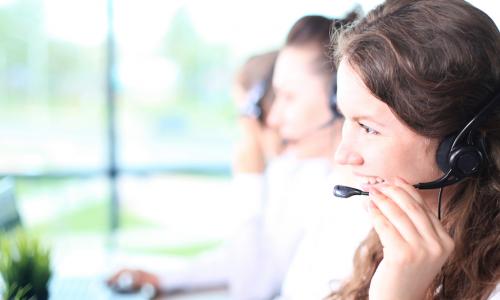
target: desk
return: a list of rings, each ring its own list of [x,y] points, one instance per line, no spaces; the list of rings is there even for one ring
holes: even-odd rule
[[[159,255],[144,255],[132,254],[115,250],[108,250],[104,247],[102,242],[91,239],[85,240],[80,238],[77,242],[67,241],[54,247],[53,256],[53,267],[54,275],[62,281],[66,281],[65,284],[73,278],[78,279],[78,281],[86,281],[96,286],[97,293],[103,296],[97,299],[128,299],[116,294],[112,294],[107,288],[101,289],[104,285],[104,281],[117,270],[123,267],[139,268],[151,271],[160,271],[164,266],[172,270],[183,268],[189,260],[184,258]],[[173,295],[168,295],[157,297],[156,300],[230,300],[229,294],[226,290],[220,289],[213,289]],[[78,298],[74,297],[70,300],[89,299],[84,297]],[[55,300],[64,299],[68,299],[63,297],[54,297]]]
[[[230,300],[230,298],[229,293],[225,290],[211,290],[209,291],[204,291],[181,294],[170,296],[161,296],[156,298],[156,300]]]

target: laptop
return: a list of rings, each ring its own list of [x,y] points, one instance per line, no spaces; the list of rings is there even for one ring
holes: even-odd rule
[[[86,275],[78,276],[74,274],[69,276],[58,273],[56,269],[49,283],[49,299],[54,300],[108,300],[136,300],[149,299],[152,297],[151,292],[146,291],[130,294],[118,294],[113,292],[105,283],[105,275]],[[0,231],[9,232],[18,227],[22,227],[21,216],[19,212],[15,195],[15,183],[12,177],[5,177],[0,180],[0,211]],[[0,280],[0,296],[4,285],[1,279]]]
[[[5,232],[6,231],[10,231],[14,228],[21,225],[21,221],[20,216],[18,212],[17,204],[15,199],[14,184],[13,178],[6,177],[0,180],[0,230]]]

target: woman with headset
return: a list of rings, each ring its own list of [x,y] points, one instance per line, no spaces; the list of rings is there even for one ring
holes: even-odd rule
[[[344,30],[336,40],[335,55],[338,62],[338,107],[345,117],[340,144],[336,150],[335,160],[348,168],[355,178],[354,189],[340,189],[339,195],[367,194],[368,217],[373,225],[373,229],[355,252],[353,271],[338,285],[334,287],[329,299],[500,299],[500,95],[500,33],[494,22],[483,12],[462,0],[437,1],[433,0],[392,0],[380,5],[352,27]],[[332,252],[329,260],[350,259],[345,257],[339,258]],[[334,201],[361,201],[357,199],[338,199]],[[334,234],[322,239],[336,239]]]
[[[235,147],[233,163],[233,188],[238,196],[237,203],[239,210],[244,211],[245,216],[239,216],[242,223],[256,215],[261,208],[263,191],[262,176],[270,160],[279,155],[282,143],[275,129],[269,127],[265,122],[274,98],[271,81],[278,50],[251,56],[236,72],[232,93],[240,114],[238,121],[239,137]],[[236,254],[235,244],[241,243],[236,236],[233,240],[211,253],[204,255],[185,266],[170,270],[168,266],[161,272],[155,274],[150,272],[137,269],[122,269],[108,279],[108,285],[118,292],[130,292],[150,286],[158,293],[168,294],[183,291],[187,292],[207,288],[216,288],[229,285],[240,285],[246,269],[240,265],[241,270],[237,271],[231,266],[237,262],[229,256]],[[245,232],[237,232],[236,235],[245,235]],[[244,193],[239,189],[245,189]]]
[[[328,199],[329,189],[327,179],[332,167],[332,155],[340,135],[341,122],[331,109],[335,94],[332,85],[335,78],[335,70],[327,53],[331,30],[351,21],[357,14],[352,14],[334,24],[332,19],[320,16],[306,16],[298,20],[289,32],[285,45],[277,56],[273,53],[251,58],[237,75],[235,94],[237,98],[241,98],[239,126],[244,134],[237,149],[233,167],[234,172],[235,202],[245,205],[248,215],[244,218],[248,221],[221,249],[203,256],[185,268],[154,274],[138,270],[126,270],[116,273],[107,283],[119,288],[121,282],[131,282],[132,288],[148,285],[161,292],[187,291],[210,287],[229,287],[232,299],[271,299],[280,292],[281,285],[295,251],[308,223],[316,218],[318,203]],[[284,140],[277,148],[275,143],[266,139],[265,134],[274,131]],[[273,59],[277,59],[271,75],[260,69],[271,70]]]
[[[239,279],[230,281],[231,295],[234,299],[270,299],[278,295],[292,258],[308,224],[315,220],[318,213],[319,203],[328,199],[329,189],[327,180],[332,168],[332,155],[340,136],[341,120],[334,109],[335,90],[332,84],[335,80],[335,69],[329,58],[327,48],[330,41],[330,32],[350,23],[358,14],[352,13],[345,18],[337,21],[321,16],[305,16],[296,21],[287,36],[285,44],[278,54],[272,76],[272,87],[274,98],[269,111],[265,116],[266,126],[277,131],[278,135],[283,141],[281,152],[268,162],[262,176],[262,186],[256,189],[263,192],[262,210],[246,227],[246,231],[233,241],[232,250],[237,261],[233,261],[233,279]],[[249,190],[248,186],[240,188],[239,195]]]

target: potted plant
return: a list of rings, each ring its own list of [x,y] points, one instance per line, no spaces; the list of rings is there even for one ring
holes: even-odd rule
[[[5,287],[3,294],[3,298],[7,300],[19,300],[23,299],[48,300],[48,283],[51,275],[50,266],[50,253],[48,249],[42,246],[39,240],[22,230],[18,230],[8,235],[3,235],[0,239],[0,274],[3,279]]]

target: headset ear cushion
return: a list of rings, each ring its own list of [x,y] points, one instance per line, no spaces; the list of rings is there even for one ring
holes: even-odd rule
[[[450,162],[452,165],[454,172],[461,176],[466,177],[473,176],[481,170],[484,160],[482,152],[478,148],[474,146],[463,146],[452,152],[450,158]]]
[[[457,135],[453,134],[444,138],[439,145],[436,154],[436,161],[439,167],[445,174],[449,171],[451,167],[450,162],[450,154],[452,145],[454,140],[455,140],[456,136]]]

